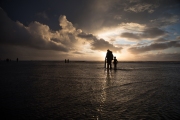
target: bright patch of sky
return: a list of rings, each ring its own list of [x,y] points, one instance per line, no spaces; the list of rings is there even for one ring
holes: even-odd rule
[[[138,42],[123,40],[125,39],[116,39],[116,41],[112,43],[116,44],[125,45],[129,45],[136,44]]]

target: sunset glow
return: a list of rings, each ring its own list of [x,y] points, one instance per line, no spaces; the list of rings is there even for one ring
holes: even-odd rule
[[[95,61],[104,59],[107,49],[110,49],[119,60],[128,61],[145,61],[143,60],[152,61],[156,60],[159,61],[179,61],[180,59],[180,33],[180,13],[176,11],[180,11],[180,3],[174,0],[165,2],[161,1],[157,2],[154,0],[153,1],[129,0],[125,1],[121,0],[111,0],[105,2],[102,0],[95,1],[87,0],[78,5],[73,1],[69,2],[61,1],[51,2],[45,1],[43,4],[37,1],[35,9],[29,8],[29,7],[35,4],[31,1],[25,3],[20,3],[3,1],[0,7],[0,14],[1,18],[0,23],[1,39],[0,43],[1,53],[1,60],[8,58],[14,59],[20,56],[22,60],[63,60],[67,58],[74,60],[91,60]],[[7,7],[11,4],[17,7]],[[64,5],[69,6],[74,6],[71,8],[65,7]],[[41,10],[38,6],[42,6]],[[16,6],[23,6],[22,10],[21,7]],[[29,6],[25,5],[29,3]]]

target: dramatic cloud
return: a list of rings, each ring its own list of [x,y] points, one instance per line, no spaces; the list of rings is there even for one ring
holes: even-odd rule
[[[84,42],[88,42],[91,47],[89,48],[93,50],[105,51],[109,49],[120,52],[122,48],[113,46],[113,45],[106,41],[102,39],[98,39],[97,37],[92,34],[86,33],[79,29],[78,30],[73,26],[74,25],[65,18],[67,17],[63,15],[59,17],[59,24],[62,29],[57,31],[54,31],[50,29],[48,25],[45,25],[36,21],[35,22],[31,22],[28,26],[25,26],[21,23],[17,21],[17,22],[12,21],[1,8],[0,15],[1,16],[0,25],[2,26],[0,29],[1,35],[1,39],[0,43],[5,45],[9,45],[24,46],[41,50],[53,50],[63,52],[80,51],[85,48],[83,48]]]
[[[123,9],[126,11],[128,11],[137,12],[135,13],[147,11],[150,13],[153,13],[154,12],[154,8],[158,7],[156,6],[158,5],[146,4],[148,3],[144,3],[142,4],[136,4],[136,5]]]
[[[145,30],[144,29],[142,36],[144,38],[154,38],[160,36],[162,36],[166,34],[166,32],[158,28],[149,28]]]
[[[8,17],[1,8],[0,13],[1,18],[0,22],[1,28],[0,27],[1,37],[1,44],[19,45],[22,46],[32,47],[37,49],[50,50],[54,50],[67,52],[68,50],[68,48],[62,44],[61,43],[57,43],[50,40],[51,38],[54,34],[49,28],[48,26],[35,21],[35,22],[30,23],[27,27],[25,26],[21,23],[17,21],[18,22],[15,22],[8,18]]]
[[[92,45],[92,49],[94,50],[98,50],[105,51],[108,49],[114,52],[118,52],[119,51],[120,52],[122,48],[123,47],[116,47],[111,44],[108,42],[102,39],[98,39],[100,40],[94,40],[92,44],[90,45]]]
[[[131,23],[124,23],[123,21],[123,23],[116,25],[118,26],[112,27],[107,27],[101,30],[100,30],[96,33],[99,37],[104,39],[107,40],[112,43],[112,39],[113,41],[117,41],[117,39],[130,38],[132,39],[125,39],[128,40],[133,40],[133,41],[138,39],[140,37],[137,34],[143,33],[142,32],[146,27],[147,26],[143,24],[133,23],[129,22]],[[134,39],[135,38],[137,39]]]
[[[83,38],[89,40],[91,40],[91,42],[90,42],[92,47],[90,47],[94,50],[107,51],[105,50],[109,49],[115,52],[121,52],[122,48],[123,47],[116,47],[108,42],[108,41],[103,40],[105,39],[99,39],[95,36],[92,34],[90,34],[84,33],[83,32],[79,34],[78,37]]]
[[[149,21],[152,23],[149,23],[149,26],[158,26],[158,27],[171,25],[177,23],[179,21],[180,17],[177,15],[175,15],[167,13],[167,14],[162,17],[155,19]]]
[[[135,23],[131,22],[126,22],[128,23],[122,23],[117,26],[120,28],[126,30],[134,31],[139,32],[144,31],[142,30],[146,29],[146,25],[144,24]]]
[[[173,47],[180,47],[180,42],[178,41],[168,41],[170,42],[158,43],[154,43],[147,46],[136,47],[132,47],[128,49],[129,51],[130,52],[134,54],[138,54],[148,52],[148,51],[161,50],[167,49]]]
[[[160,42],[165,42],[170,41],[164,38],[160,38],[158,39],[157,39],[153,42],[157,42],[155,43]]]
[[[161,37],[166,35],[166,32],[158,28],[148,28],[146,29],[140,33],[132,33],[126,32],[121,34],[120,36],[123,37],[131,39],[139,40],[144,39],[154,38]]]
[[[80,32],[82,33],[78,34],[78,37],[83,38],[89,40],[93,40],[97,38],[92,34],[90,33]]]
[[[62,31],[65,32],[72,33],[76,31],[76,29],[71,22],[69,22],[66,18],[66,16],[62,15],[59,17],[59,20],[60,24],[58,24],[62,27]]]

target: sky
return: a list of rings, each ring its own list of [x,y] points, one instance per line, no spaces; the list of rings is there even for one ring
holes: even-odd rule
[[[107,49],[111,50],[118,60],[119,61],[180,61],[180,0],[23,0],[1,0],[0,5],[0,60],[3,60],[7,58],[14,60],[17,58],[20,60],[62,60],[67,59],[74,60],[103,61],[106,55]]]

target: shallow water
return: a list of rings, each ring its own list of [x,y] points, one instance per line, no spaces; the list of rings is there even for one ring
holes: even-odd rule
[[[72,62],[68,63],[60,62],[48,62],[44,61],[39,62],[35,61],[25,62],[0,62],[0,89],[2,115],[7,118],[30,119],[106,119],[111,119],[115,120],[124,119],[180,119],[180,62],[124,62],[118,63],[118,69],[108,71],[103,68],[104,66],[103,62]]]

